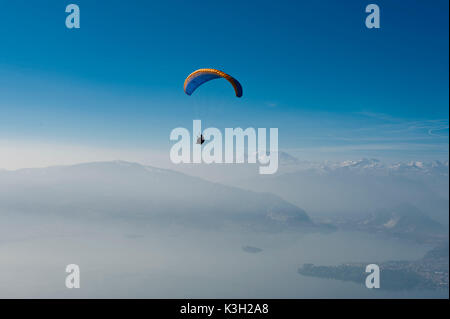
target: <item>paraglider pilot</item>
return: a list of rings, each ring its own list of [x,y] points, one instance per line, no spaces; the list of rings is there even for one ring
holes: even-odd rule
[[[202,134],[201,133],[200,137],[197,138],[197,144],[203,144],[205,140]]]

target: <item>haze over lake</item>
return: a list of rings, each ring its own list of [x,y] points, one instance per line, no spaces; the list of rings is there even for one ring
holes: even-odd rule
[[[399,228],[397,233],[383,233],[340,228],[331,223],[326,223],[278,197],[208,182],[179,173],[123,162],[107,162],[61,167],[1,172],[0,254],[2,258],[0,277],[0,297],[41,298],[60,297],[177,298],[385,298],[448,297],[448,290],[430,291],[399,291],[369,290],[362,284],[302,276],[296,271],[302,264],[333,265],[350,262],[377,263],[390,260],[414,260],[422,258],[434,246],[434,242],[398,237],[406,234],[404,228]],[[81,289],[65,289],[65,266],[72,263],[79,264],[81,273]],[[245,252],[241,247],[256,247],[262,250],[258,254]],[[415,219],[408,219],[401,216],[402,225],[414,226]],[[185,188],[187,193],[171,193],[166,190]],[[247,201],[238,200],[243,193]],[[187,189],[189,185],[195,185],[195,190]]]
[[[379,238],[375,236],[361,233],[310,234],[282,233],[271,234],[254,232],[247,233],[230,230],[212,231],[174,227],[161,230],[136,224],[118,223],[83,223],[43,218],[40,223],[35,223],[27,217],[22,216],[6,221],[2,217],[0,252],[2,256],[0,297],[40,298],[61,297],[174,298],[366,298],[448,297],[448,292],[416,291],[392,292],[369,290],[362,285],[300,276],[296,269],[304,263],[312,263],[329,265],[356,260],[369,262],[396,259],[418,259],[430,248],[426,245],[416,245],[396,240]],[[67,290],[64,285],[65,265],[76,262],[81,268],[81,289]],[[247,254],[240,247],[246,243],[264,247],[264,251],[258,254]],[[19,235],[11,231],[19,223],[25,231]]]

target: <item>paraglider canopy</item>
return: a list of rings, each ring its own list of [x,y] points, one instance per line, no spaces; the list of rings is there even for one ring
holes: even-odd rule
[[[206,68],[204,69],[199,69],[190,74],[186,79],[184,83],[184,90],[186,94],[190,95],[200,86],[204,83],[217,78],[223,78],[227,80],[233,87],[235,91],[236,97],[241,97],[243,92],[242,91],[242,87],[240,83],[236,79],[229,75],[219,70],[215,69]]]

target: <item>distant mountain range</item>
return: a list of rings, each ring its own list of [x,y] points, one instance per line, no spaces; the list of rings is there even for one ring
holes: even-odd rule
[[[287,200],[306,209],[311,214],[316,213],[332,215],[347,214],[366,214],[381,209],[395,207],[406,203],[415,206],[443,224],[448,225],[449,185],[449,168],[448,161],[420,162],[400,162],[392,164],[386,164],[376,159],[361,159],[338,162],[313,162],[299,161],[294,164],[285,164],[280,160],[281,167],[278,174],[271,176],[256,176],[242,178],[230,184],[254,191],[274,193]],[[291,158],[288,163],[293,163]]]
[[[287,166],[296,165],[298,170],[315,170],[319,172],[330,172],[342,170],[349,170],[362,172],[367,171],[383,173],[409,173],[432,174],[436,174],[444,176],[448,176],[449,172],[449,161],[432,161],[428,162],[416,161],[403,162],[385,163],[377,159],[373,159],[364,158],[356,160],[348,160],[335,162],[331,161],[320,162],[302,161],[284,152],[280,152],[279,157],[280,164]]]
[[[121,161],[78,164],[80,165],[15,170],[17,171],[0,171],[0,211],[19,212],[30,214],[53,214],[98,220],[116,218],[168,224],[177,223],[185,225],[207,226],[218,227],[229,224],[271,230],[298,228],[319,229],[308,217],[305,211],[275,195],[250,191],[214,183],[173,171]]]
[[[174,223],[215,226],[230,224],[273,230],[295,228],[322,230],[324,226],[313,222],[303,208],[313,214],[316,222],[324,214],[332,219],[330,226],[339,224],[339,217],[356,215],[354,222],[359,223],[364,216],[369,216],[366,227],[373,229],[380,226],[383,231],[404,232],[409,229],[413,232],[430,232],[438,231],[448,226],[448,162],[433,162],[429,163],[415,162],[386,165],[375,159],[365,159],[335,163],[322,163],[302,162],[288,154],[280,152],[280,159],[288,162],[293,171],[268,176],[245,177],[229,186],[212,182],[171,170],[122,161],[86,163],[70,166],[57,166],[45,168],[22,169],[14,171],[0,171],[0,211],[66,215],[94,219],[117,218],[150,221],[169,224]],[[401,214],[394,210],[403,206]],[[414,214],[417,209],[421,214]]]

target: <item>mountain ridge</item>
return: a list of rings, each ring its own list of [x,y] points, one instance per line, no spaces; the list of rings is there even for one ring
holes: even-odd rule
[[[201,223],[206,222],[216,224],[234,223],[244,225],[255,225],[269,229],[281,229],[295,227],[317,227],[304,210],[288,202],[273,194],[260,193],[211,182],[175,171],[123,161],[111,161],[107,162],[90,162],[73,165],[42,168],[22,169],[14,171],[0,172],[0,210],[47,213],[67,213],[78,216],[104,218],[113,217],[156,220],[168,223]]]

